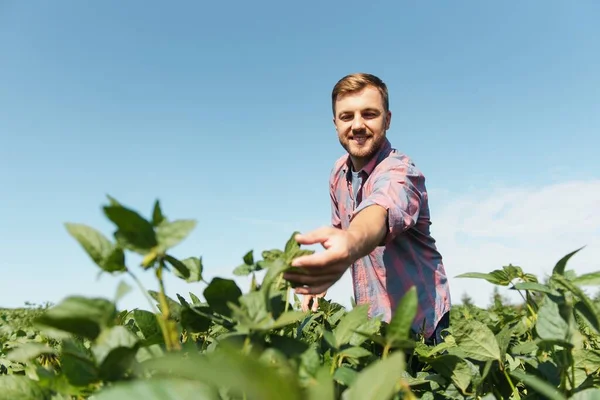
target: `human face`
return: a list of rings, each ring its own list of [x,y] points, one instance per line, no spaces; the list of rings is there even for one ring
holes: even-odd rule
[[[386,132],[390,125],[391,119],[391,111],[385,111],[382,95],[375,87],[368,86],[359,92],[349,94],[337,98],[335,105],[336,114],[333,119],[340,143],[349,154],[355,171],[363,168],[384,143]]]

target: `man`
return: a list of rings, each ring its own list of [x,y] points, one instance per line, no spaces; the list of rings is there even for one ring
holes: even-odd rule
[[[332,92],[333,120],[340,144],[348,152],[336,161],[330,176],[330,192],[332,212],[332,227],[324,227],[296,237],[297,242],[305,245],[320,243],[326,250],[295,259],[292,265],[303,269],[305,273],[286,273],[285,278],[301,285],[295,291],[304,296],[303,309],[308,309],[309,301],[314,300],[312,309],[316,311],[317,297],[322,297],[331,286],[343,276],[347,268],[351,268],[356,304],[369,304],[369,316],[383,315],[383,320],[389,321],[398,303],[408,289],[415,285],[418,293],[418,312],[413,324],[413,331],[423,335],[429,344],[440,343],[440,330],[447,327],[451,303],[448,282],[441,256],[430,233],[430,215],[424,177],[408,157],[392,148],[386,134],[391,122],[387,87],[377,76],[362,73],[349,75],[338,81]]]

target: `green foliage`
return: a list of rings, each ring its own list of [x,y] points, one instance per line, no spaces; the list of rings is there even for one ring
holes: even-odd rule
[[[188,237],[197,224],[192,220],[169,220],[156,200],[149,219],[111,197],[102,212],[114,224],[113,241],[93,227],[69,222],[65,227],[102,273],[126,274],[139,284],[135,273],[154,273],[159,290],[144,290],[152,310],[117,310],[116,301],[131,289],[121,283],[113,299],[66,296],[59,304],[31,309],[0,310],[0,399],[74,399],[93,398],[103,400],[126,398],[161,399],[341,399],[356,400],[415,399],[586,399],[600,395],[599,375],[600,367],[600,312],[596,301],[587,296],[581,287],[600,284],[600,272],[578,276],[565,268],[576,250],[559,261],[545,284],[518,266],[509,265],[489,273],[463,273],[462,278],[480,279],[518,291],[524,299],[521,305],[510,305],[495,291],[489,309],[476,308],[467,297],[451,310],[451,324],[442,342],[434,346],[424,343],[415,326],[418,294],[415,286],[404,294],[390,323],[368,316],[368,305],[357,305],[348,310],[336,303],[320,298],[317,312],[302,312],[290,282],[283,280],[283,272],[290,269],[293,258],[313,252],[300,247],[292,235],[281,248],[262,251],[260,259],[250,249],[232,273],[252,276],[250,288],[243,290],[233,280],[219,277],[205,282],[201,257],[176,258],[171,250]],[[189,301],[179,293],[169,297],[164,288],[164,273],[171,273],[186,282],[199,282],[205,286],[201,297],[189,292]],[[143,259],[139,267],[126,264],[127,252],[139,254]],[[264,270],[264,278],[259,283],[255,274]]]

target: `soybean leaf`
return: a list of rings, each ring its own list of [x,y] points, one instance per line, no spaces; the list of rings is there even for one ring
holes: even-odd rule
[[[156,235],[158,243],[158,252],[165,252],[174,247],[184,240],[196,226],[196,220],[177,220],[171,222],[163,221],[156,229]]]
[[[564,275],[566,266],[570,258],[585,247],[586,246],[582,246],[582,247],[566,255],[558,261],[553,269],[553,274]]]
[[[66,223],[65,226],[69,234],[76,239],[92,260],[103,270],[107,272],[117,272],[126,270],[123,250],[115,246],[100,232],[93,228],[83,224],[71,223]]]
[[[174,354],[167,355],[161,358],[147,361],[145,367],[154,374],[153,379],[163,377],[169,377],[187,379],[198,382],[203,382],[230,391],[236,398],[244,393],[247,399],[280,399],[299,400],[303,397],[299,383],[295,377],[285,373],[283,368],[275,368],[251,355],[246,356],[238,351],[230,349],[222,343],[218,351],[201,355],[191,354],[184,358]]]
[[[456,323],[453,328],[453,334],[457,344],[465,356],[478,361],[501,360],[499,345],[493,332],[486,325],[479,321],[475,320],[469,320]]]
[[[596,331],[600,331],[600,316],[598,310],[596,306],[580,288],[564,277],[560,275],[553,275],[553,280],[568,290],[579,299],[581,303],[579,306],[581,308],[587,308],[587,312],[585,314],[591,324]]]
[[[321,366],[317,372],[315,378],[308,383],[306,392],[306,400],[335,400],[335,394],[333,380],[326,366]]]
[[[549,400],[566,400],[566,397],[561,394],[558,389],[549,384],[543,380],[535,376],[526,374],[525,372],[517,368],[516,370],[508,372],[511,376],[521,381],[526,385]]]
[[[78,386],[86,386],[99,380],[99,372],[93,359],[92,353],[81,341],[73,339],[67,339],[62,342],[61,367],[62,371],[71,385]]]
[[[93,340],[100,334],[101,330],[112,325],[112,321],[117,317],[117,311],[114,303],[102,298],[88,298],[80,296],[69,296],[55,306],[49,309],[35,320],[37,324],[64,331],[77,335],[88,338]]]
[[[386,338],[390,343],[397,341],[408,339],[411,327],[417,313],[418,302],[416,286],[412,286],[401,299],[396,308],[395,313],[390,322],[387,329]]]
[[[296,231],[294,232],[293,232],[291,236],[286,243],[284,253],[288,254],[292,253],[297,250],[300,249],[300,244],[296,241],[295,236],[300,233]]]
[[[221,314],[227,316],[231,316],[231,310],[226,303],[230,302],[236,305],[239,305],[239,299],[242,293],[236,283],[232,280],[215,277],[206,288],[203,293],[205,298],[212,309]]]
[[[17,347],[11,350],[7,353],[6,358],[11,361],[16,362],[25,363],[43,354],[49,354],[56,355],[57,351],[51,347],[45,344],[32,342],[27,342],[29,343],[24,343]]]
[[[99,367],[100,377],[106,381],[112,381],[122,378],[130,368],[135,357],[139,345],[139,341],[133,333],[123,326],[115,326],[102,332],[93,345],[92,350]]]
[[[583,274],[573,279],[572,282],[573,283],[580,286],[596,286],[600,285],[600,272],[593,272],[591,273]]]
[[[205,383],[184,379],[169,378],[153,379],[151,380],[135,380],[128,382],[120,382],[115,385],[101,391],[94,396],[97,400],[141,399],[148,400],[221,400],[218,390]]]
[[[525,290],[541,292],[557,296],[559,293],[555,290],[546,285],[534,282],[518,282],[510,289],[515,290]]]
[[[366,323],[368,319],[368,312],[369,304],[364,304],[356,307],[349,312],[344,316],[336,327],[333,332],[337,346],[342,346],[348,343],[357,329],[362,325]]]
[[[113,205],[104,207],[104,212],[108,219],[112,221],[118,228],[114,235],[117,241],[124,247],[140,254],[145,254],[158,244],[156,236],[152,224],[135,211],[123,206],[116,206]]]
[[[47,390],[42,388],[39,383],[25,376],[17,375],[0,375],[0,399],[13,400],[11,399],[30,400],[49,399],[50,396]]]
[[[490,273],[485,273],[473,272],[461,274],[455,277],[458,278],[472,278],[483,279],[493,284],[502,286],[506,286],[510,284],[511,280],[508,276],[506,272],[502,270],[495,270]]]
[[[346,366],[343,366],[336,369],[333,378],[338,382],[344,385],[349,386],[353,384],[356,379],[358,372]]]
[[[444,377],[449,379],[460,389],[464,392],[469,386],[474,375],[472,370],[467,360],[465,360],[455,355],[449,354],[445,354],[434,358],[423,357],[422,360],[429,364]]]
[[[568,337],[569,328],[568,324],[560,314],[559,305],[549,297],[545,297],[543,302],[538,311],[537,321],[535,327],[537,333],[540,339],[549,340],[564,340]]]
[[[243,260],[245,264],[250,266],[254,264],[253,251],[254,250],[250,250],[243,256]]]
[[[157,199],[154,204],[152,216],[152,225],[155,227],[159,226],[159,225],[165,221],[166,221],[166,217],[164,216],[160,205],[160,201]]]
[[[134,322],[139,330],[138,335],[142,335],[143,343],[146,346],[164,342],[162,331],[158,322],[157,315],[149,311],[136,309],[132,313]]]
[[[190,277],[191,273],[186,264],[174,257],[166,253],[165,257],[165,261],[169,263],[174,269],[175,267],[174,274],[175,275],[186,280]]]
[[[380,359],[369,365],[359,373],[349,391],[348,396],[348,400],[389,400],[396,392],[396,385],[402,379],[405,368],[405,357],[403,351],[397,351],[392,353],[385,359]]]

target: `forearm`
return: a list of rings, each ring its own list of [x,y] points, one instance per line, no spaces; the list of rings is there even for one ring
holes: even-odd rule
[[[387,233],[387,210],[379,205],[374,205],[366,207],[355,216],[347,230],[351,238],[351,257],[353,261],[367,255],[383,242]]]

